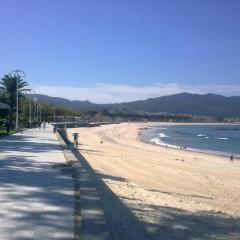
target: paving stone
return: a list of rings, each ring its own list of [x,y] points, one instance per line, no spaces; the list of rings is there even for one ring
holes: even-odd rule
[[[74,240],[74,198],[73,185],[71,176],[54,169],[54,165],[66,164],[66,160],[56,137],[52,132],[52,130],[49,126],[45,131],[37,129],[32,129],[0,139],[0,150],[1,154],[0,161],[0,240],[20,240],[35,239],[48,240],[55,239]]]

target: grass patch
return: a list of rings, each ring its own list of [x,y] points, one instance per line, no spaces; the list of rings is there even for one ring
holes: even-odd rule
[[[4,126],[0,126],[0,137],[3,136],[7,136],[8,135],[6,129],[6,127]],[[9,134],[13,134],[17,132],[16,131],[15,129],[11,129]]]

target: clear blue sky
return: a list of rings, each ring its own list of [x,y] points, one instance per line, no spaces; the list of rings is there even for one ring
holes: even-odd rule
[[[71,99],[87,99],[97,102],[113,102],[159,96],[182,91],[199,92],[214,92],[226,95],[240,95],[240,0],[43,0],[39,1],[29,0],[1,0],[0,29],[0,76],[14,69],[21,69],[26,72],[28,80],[36,91],[50,95],[67,97]]]

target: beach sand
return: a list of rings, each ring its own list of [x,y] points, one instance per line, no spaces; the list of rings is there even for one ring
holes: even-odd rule
[[[143,239],[240,239],[240,159],[230,163],[229,158],[175,149],[144,143],[139,140],[139,135],[141,130],[154,124],[152,123],[122,123],[89,128],[68,129],[68,137],[72,140],[72,132],[79,131],[79,150],[84,157],[114,195],[121,207],[114,209],[108,209],[108,212],[115,211],[111,216],[106,216],[110,222],[114,222],[117,214],[121,214],[125,209],[128,214],[120,217],[125,218],[132,216],[131,222],[138,221],[138,227],[129,229],[128,226],[122,226],[123,231],[132,233],[123,237],[119,231],[120,239],[133,239],[134,231],[139,231],[142,225],[146,234]],[[105,208],[114,208],[111,204],[105,203]],[[142,239],[138,235],[135,239]],[[154,123],[160,125],[162,123]]]

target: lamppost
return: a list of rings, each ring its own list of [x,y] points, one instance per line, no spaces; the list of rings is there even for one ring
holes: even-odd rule
[[[42,120],[42,110],[40,102],[39,104],[39,121],[41,124]]]
[[[29,125],[31,128],[32,124],[32,94],[35,94],[35,91],[31,89],[27,90],[29,91],[29,97],[30,95],[29,100]]]
[[[53,110],[53,121],[56,122],[56,112],[54,107]]]
[[[26,74],[21,70],[14,70],[10,73],[14,73],[14,75],[16,78],[16,119],[15,128],[18,129],[19,115],[18,103],[19,105],[18,96],[18,92],[19,76],[21,77],[19,78],[23,78],[21,79],[25,78]]]
[[[36,111],[37,123],[39,123],[39,105],[37,101],[36,103]]]
[[[35,119],[37,123],[38,121],[38,115],[37,102],[38,100],[35,96],[34,100],[34,104],[35,102],[34,107],[35,107],[34,110],[34,121]]]
[[[32,120],[31,116],[32,112],[32,106],[31,101],[32,103],[31,96],[31,91],[30,89],[30,93],[29,104],[29,126],[31,129]]]

